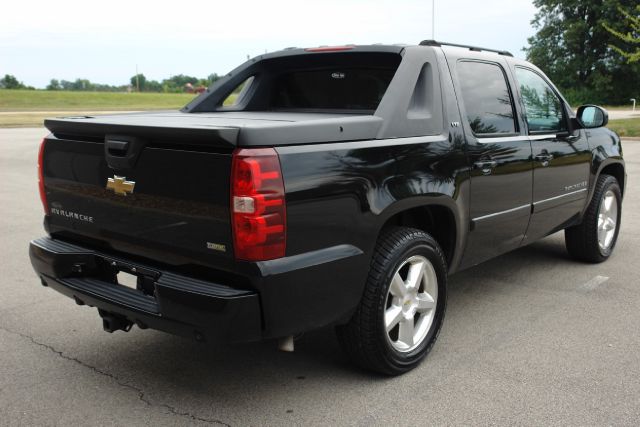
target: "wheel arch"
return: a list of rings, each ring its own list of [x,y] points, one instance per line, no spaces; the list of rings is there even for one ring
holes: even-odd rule
[[[418,197],[400,201],[390,206],[381,213],[378,229],[378,237],[388,228],[392,226],[404,226],[419,229],[431,235],[438,242],[444,253],[450,273],[454,271],[459,263],[459,259],[462,251],[463,232],[462,221],[457,203],[451,198],[443,195],[432,197]]]
[[[624,192],[626,183],[626,178],[625,163],[621,158],[615,157],[609,157],[601,160],[600,162],[594,163],[592,168],[591,183],[588,193],[587,202],[581,215],[583,215],[592,199],[594,194],[597,181],[602,174],[610,175],[615,177],[619,184],[621,189],[621,192],[624,196]]]
[[[624,193],[626,181],[626,175],[624,163],[620,161],[611,160],[610,162],[605,162],[601,165],[596,177],[596,180],[600,175],[605,174],[610,175],[616,178],[620,187],[622,195]]]

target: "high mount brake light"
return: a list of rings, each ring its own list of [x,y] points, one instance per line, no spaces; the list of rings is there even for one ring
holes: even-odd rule
[[[343,51],[350,50],[354,49],[354,46],[350,45],[346,45],[348,46],[325,46],[310,48],[306,48],[305,51],[308,52],[328,52]]]
[[[276,151],[272,148],[260,148],[256,149],[238,149],[233,153],[231,191],[231,211],[235,254],[236,258],[249,261],[259,261],[284,257],[286,244],[286,211],[284,186],[279,159]]]
[[[44,150],[46,141],[44,138],[41,143],[39,148],[38,161],[38,181],[40,198],[44,209],[45,215],[49,214],[48,202],[47,202],[44,184],[43,159]]]

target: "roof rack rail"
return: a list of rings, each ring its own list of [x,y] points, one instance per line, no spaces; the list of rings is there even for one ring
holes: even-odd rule
[[[438,47],[443,46],[451,46],[455,47],[466,48],[472,51],[479,51],[477,52],[484,51],[493,52],[502,55],[513,57],[513,54],[507,51],[503,50],[498,50],[479,47],[468,45],[450,43],[433,40],[424,40],[419,43],[420,46],[434,46]]]

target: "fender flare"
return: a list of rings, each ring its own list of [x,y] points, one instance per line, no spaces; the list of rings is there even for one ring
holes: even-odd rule
[[[444,207],[452,214],[455,227],[455,240],[449,268],[450,273],[454,272],[459,265],[466,240],[468,232],[468,226],[465,227],[465,220],[468,224],[468,216],[465,211],[461,206],[461,200],[457,201],[445,194],[426,194],[395,201],[378,214],[378,218],[375,226],[377,235],[380,234],[385,224],[394,216],[401,213],[412,209],[433,206]]]
[[[618,157],[608,157],[597,163],[593,162],[595,167],[597,164],[597,170],[592,176],[593,180],[590,184],[587,199],[583,213],[588,207],[591,202],[595,189],[595,184],[600,176],[603,170],[608,166],[616,164],[621,165],[624,171],[626,177],[626,168],[624,160]],[[593,160],[596,160],[595,156]]]

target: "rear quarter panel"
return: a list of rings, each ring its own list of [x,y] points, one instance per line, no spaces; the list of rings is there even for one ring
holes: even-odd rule
[[[311,321],[317,326],[348,320],[360,300],[366,281],[377,238],[385,222],[396,213],[413,207],[435,204],[447,206],[455,215],[457,226],[461,229],[466,220],[466,186],[468,182],[468,170],[462,144],[464,139],[439,135],[431,136],[316,145],[277,147],[284,178],[287,208],[287,261],[278,260],[261,264],[261,268],[266,277],[261,294],[265,318],[269,319],[268,335],[278,336],[280,331],[297,321],[301,330],[309,329],[302,326]],[[304,307],[293,307],[289,310],[282,311],[282,298],[303,302]],[[275,267],[289,278],[270,281],[268,271]],[[335,255],[331,263],[319,264],[323,257],[331,257],[331,253]],[[291,269],[287,268],[288,259],[306,263],[302,267],[291,260]],[[459,235],[457,245],[462,245],[463,236]]]

